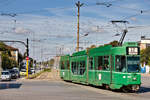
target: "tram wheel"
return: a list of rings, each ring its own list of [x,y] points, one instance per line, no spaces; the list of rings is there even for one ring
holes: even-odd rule
[[[126,87],[122,88],[122,91],[126,93],[129,92],[128,88],[124,88]]]
[[[105,87],[108,91],[110,89],[109,86],[110,85],[105,85]]]

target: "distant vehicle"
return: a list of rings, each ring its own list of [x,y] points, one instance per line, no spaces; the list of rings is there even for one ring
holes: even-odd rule
[[[15,67],[12,69],[19,71],[19,68]]]
[[[2,71],[1,74],[1,79],[2,81],[7,80],[11,81],[11,73],[8,71]]]
[[[12,79],[16,79],[17,77],[17,75],[14,69],[10,69],[9,72],[11,73],[11,77]]]
[[[21,69],[20,71],[20,75],[23,76],[27,75],[26,74],[26,69]]]
[[[20,73],[21,76],[25,76],[26,74],[26,70],[21,70]],[[30,71],[29,69],[28,74],[32,74],[31,69]]]
[[[32,74],[32,72],[30,68],[28,71],[28,74]]]
[[[20,73],[18,68],[14,67],[13,69],[15,72],[17,76],[17,78],[20,78]]]
[[[33,68],[31,68],[31,72],[34,73],[35,73],[35,69]]]
[[[20,72],[18,70],[14,70],[17,76],[17,78],[20,78]]]

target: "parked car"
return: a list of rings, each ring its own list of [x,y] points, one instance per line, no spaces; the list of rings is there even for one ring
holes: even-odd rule
[[[12,79],[16,79],[17,78],[17,74],[14,69],[10,69],[9,72],[11,73],[11,77]]]
[[[2,81],[7,80],[11,81],[11,73],[8,71],[2,71],[1,74],[1,79]]]
[[[15,72],[17,76],[17,78],[20,78],[20,73],[18,68],[13,68],[13,69]]]

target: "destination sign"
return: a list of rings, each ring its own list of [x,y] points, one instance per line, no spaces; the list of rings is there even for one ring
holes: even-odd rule
[[[137,47],[128,47],[127,52],[128,55],[138,55],[139,53],[139,48]]]

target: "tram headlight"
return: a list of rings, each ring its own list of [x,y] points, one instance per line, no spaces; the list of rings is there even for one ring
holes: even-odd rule
[[[123,78],[126,78],[126,76],[123,76]]]
[[[134,76],[133,80],[135,81],[136,79]]]

